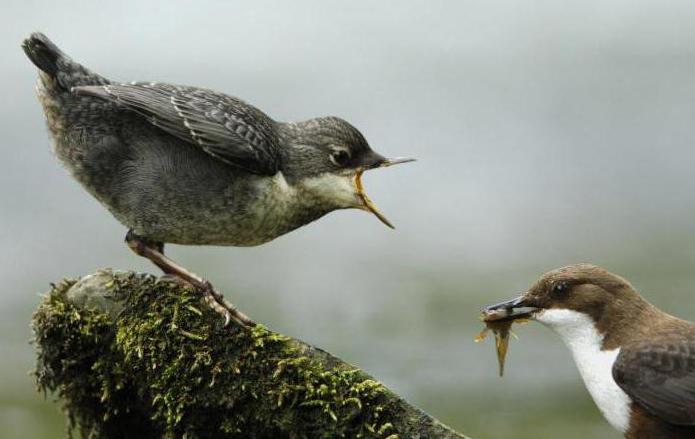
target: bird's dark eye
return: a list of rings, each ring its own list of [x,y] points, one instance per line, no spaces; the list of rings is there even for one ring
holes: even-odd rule
[[[551,294],[555,297],[559,297],[557,298],[563,297],[567,294],[569,290],[569,286],[567,282],[558,282],[552,286]]]
[[[350,154],[346,151],[341,149],[336,151],[331,154],[330,158],[333,163],[338,166],[342,167],[346,166],[350,159]]]

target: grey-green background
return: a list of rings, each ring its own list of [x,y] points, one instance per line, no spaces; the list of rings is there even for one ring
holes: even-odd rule
[[[0,22],[0,154],[0,276],[2,287],[0,314],[0,429],[4,438],[52,438],[62,436],[63,421],[54,403],[35,392],[28,373],[33,364],[29,318],[49,282],[106,267],[155,271],[122,245],[125,229],[71,179],[51,155],[43,118],[34,94],[35,71],[18,47],[22,38],[35,29],[45,32],[77,60],[115,80],[156,80],[210,87],[242,97],[280,120],[297,120],[320,115],[341,115],[361,129],[375,149],[385,154],[419,157],[419,162],[366,176],[370,194],[399,228],[392,232],[363,212],[338,212],[259,249],[170,247],[173,257],[207,276],[247,313],[268,326],[324,348],[361,367],[439,419],[477,438],[617,438],[593,405],[564,346],[552,333],[534,324],[517,328],[521,339],[511,346],[506,377],[498,379],[493,346],[473,344],[479,307],[520,293],[542,272],[571,262],[595,262],[629,278],[653,303],[682,317],[695,319],[695,171],[695,3],[687,1],[472,1],[348,2],[318,1],[74,2],[2,0]]]

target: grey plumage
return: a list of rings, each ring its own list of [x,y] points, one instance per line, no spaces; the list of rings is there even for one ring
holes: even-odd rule
[[[156,242],[245,246],[262,244],[337,209],[354,208],[376,211],[366,197],[355,188],[355,179],[363,170],[389,164],[388,160],[373,152],[360,132],[342,119],[330,117],[295,123],[276,122],[256,108],[236,98],[202,88],[156,83],[116,84],[92,72],[69,58],[42,34],[33,34],[22,44],[26,54],[40,70],[38,93],[46,115],[56,154],[72,175],[120,221],[138,235]]]
[[[147,83],[143,82],[124,85],[82,86],[73,88],[73,92],[80,96],[93,96],[113,102],[124,108],[130,109],[164,131],[184,141],[196,144],[209,154],[231,165],[237,166],[247,171],[263,175],[273,175],[280,170],[280,149],[276,125],[269,117],[259,110],[236,98],[201,88],[180,86],[160,83]]]

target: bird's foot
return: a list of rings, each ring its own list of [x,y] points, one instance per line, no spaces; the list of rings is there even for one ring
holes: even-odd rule
[[[183,287],[190,288],[200,292],[203,296],[204,302],[216,312],[224,317],[224,326],[227,326],[232,319],[237,323],[245,327],[254,327],[256,323],[240,311],[228,301],[214,287],[209,281],[205,280],[198,282],[194,280],[189,280],[175,274],[166,274],[160,277],[160,281],[171,282]]]
[[[161,279],[165,281],[173,281],[180,285],[189,286],[201,292],[204,300],[212,309],[224,316],[225,320],[225,327],[232,320],[244,327],[249,328],[257,325],[256,323],[230,303],[214,288],[210,282],[179,265],[164,255],[164,243],[154,241],[140,237],[130,230],[126,236],[126,244],[137,254],[147,258],[163,270],[165,274]]]
[[[202,291],[204,301],[215,311],[221,314],[225,319],[224,326],[228,325],[231,319],[232,320],[245,327],[252,327],[256,325],[256,323],[225,299],[221,293],[217,291],[209,281],[205,280],[201,286],[200,290]]]

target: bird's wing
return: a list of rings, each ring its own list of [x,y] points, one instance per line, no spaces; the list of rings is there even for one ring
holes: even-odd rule
[[[272,119],[256,108],[236,98],[205,89],[160,83],[133,83],[131,84],[77,87],[72,90],[79,95],[87,95],[113,101],[143,116],[146,120],[170,134],[198,146],[211,155],[225,163],[239,167],[256,174],[274,175],[280,168],[277,136]]]
[[[695,425],[695,340],[680,336],[663,342],[645,341],[622,348],[613,367],[613,376],[616,382],[627,394],[636,403],[652,414],[669,423],[679,425]]]

